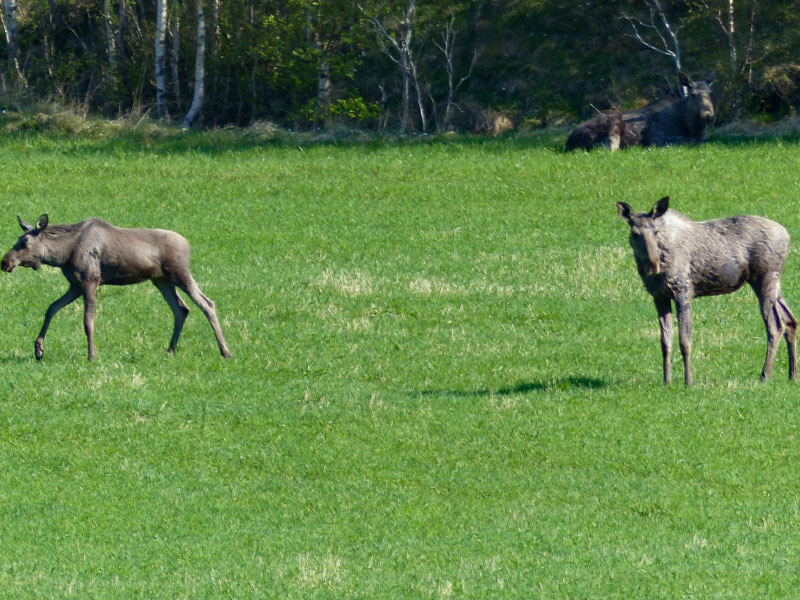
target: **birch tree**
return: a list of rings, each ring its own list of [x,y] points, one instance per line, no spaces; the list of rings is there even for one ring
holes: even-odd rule
[[[455,94],[465,82],[469,80],[479,56],[479,51],[477,45],[473,47],[471,60],[466,73],[455,83],[456,73],[456,66],[455,61],[457,32],[456,27],[456,15],[451,12],[450,17],[446,22],[438,40],[434,39],[433,43],[441,52],[444,58],[447,77],[447,94],[443,124],[445,131],[450,129],[455,104],[454,100]],[[480,14],[483,6],[483,0],[480,0],[473,8],[472,14],[468,16],[468,21],[476,21],[480,18]]]
[[[630,25],[633,37],[640,43],[647,48],[669,58],[673,65],[676,76],[680,75],[682,68],[681,50],[676,28],[672,25],[660,0],[642,0],[649,12],[649,20],[643,20],[623,11],[622,16]],[[686,94],[686,89],[680,85],[680,94],[683,98]]]
[[[182,11],[181,0],[173,0],[172,5],[172,18],[170,19],[172,44],[172,51],[170,57],[170,63],[172,71],[173,95],[174,106],[180,106],[181,102],[181,89],[179,73],[180,51],[180,34],[181,12]]]
[[[184,119],[183,126],[188,127],[192,125],[198,116],[203,107],[205,88],[205,64],[206,42],[206,34],[204,8],[204,0],[196,0],[197,10],[196,18],[197,22],[197,44],[195,60],[195,71],[194,92],[191,106]]]
[[[742,9],[742,5],[747,6],[746,2],[738,2],[740,10],[749,14],[749,27],[744,48],[744,58],[740,59],[738,50],[739,40],[743,39],[743,33],[739,31],[737,24],[736,10],[737,4],[736,0],[720,0],[716,2],[705,0],[699,0],[700,5],[719,27],[725,38],[727,46],[730,80],[734,83],[739,80],[742,74],[747,72],[747,83],[751,83],[752,71],[752,55],[754,47],[756,28],[756,21],[759,9],[759,0],[750,0],[749,11]]]
[[[156,5],[155,55],[156,104],[158,119],[168,118],[168,113],[166,100],[167,84],[166,49],[167,26],[168,0],[157,0]]]
[[[380,47],[384,54],[399,67],[401,78],[401,89],[400,134],[410,133],[410,96],[412,80],[415,79],[416,69],[411,45],[416,14],[416,0],[407,0],[407,4],[401,10],[401,18],[391,17],[384,17],[381,13],[382,5],[376,14],[371,15],[358,3],[359,8],[373,28]],[[421,101],[421,93],[416,81],[413,81],[416,86],[423,131],[426,130],[425,114]],[[384,21],[388,21],[392,25],[388,28]]]
[[[4,0],[4,25],[7,48],[7,53],[10,70],[15,82],[23,89],[28,86],[21,69],[18,54],[18,49],[17,6],[16,0]]]

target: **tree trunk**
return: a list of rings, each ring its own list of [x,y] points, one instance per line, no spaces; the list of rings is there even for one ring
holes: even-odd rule
[[[127,0],[119,0],[118,11],[118,24],[116,34],[116,47],[118,63],[118,69],[124,88],[124,94],[131,89],[130,79],[128,75],[126,55],[124,39],[127,28]]]
[[[202,109],[204,98],[205,66],[205,56],[206,38],[204,8],[204,0],[197,0],[197,44],[195,64],[195,73],[194,94],[191,106],[183,121],[183,127],[189,127],[194,122]]]
[[[401,106],[399,132],[402,136],[409,132],[409,125],[410,85],[410,79],[409,74],[410,68],[407,63],[407,55],[402,52],[400,59],[401,81]]]
[[[660,0],[643,0],[650,10],[650,23],[644,22],[623,12],[621,14],[623,18],[627,20],[633,31],[633,37],[647,48],[668,57],[672,60],[676,75],[680,80],[680,74],[682,70],[681,51],[677,33],[668,19]],[[649,42],[642,33],[641,29],[650,30],[659,39],[661,47]],[[687,91],[684,86],[679,86],[680,96],[685,98]],[[660,23],[656,23],[656,14]]]
[[[387,86],[382,83],[378,85],[378,87],[381,93],[380,105],[381,115],[379,121],[379,130],[384,131],[386,128],[388,120],[389,106],[389,95],[387,91]]]
[[[18,50],[17,7],[17,0],[4,0],[5,15],[5,19],[4,23],[7,46],[7,52],[10,70],[15,83],[23,89],[27,87],[27,83],[22,73],[18,56]]]
[[[416,8],[416,0],[409,0],[401,21],[399,51],[400,49],[400,65],[402,84],[402,92],[400,126],[400,130],[401,136],[410,132],[410,121],[409,117],[410,97],[410,88],[413,66],[411,52],[411,43],[413,31],[413,25]]]
[[[727,32],[729,47],[729,57],[731,64],[731,73],[735,81],[737,71],[737,54],[735,42],[735,36],[736,30],[735,26],[734,5],[734,0],[728,0],[728,25]]]
[[[172,42],[171,62],[174,102],[173,106],[180,107],[181,103],[181,96],[179,72],[180,42],[180,28],[181,6],[181,0],[175,0],[172,5],[173,18],[172,19],[172,34],[171,32]]]
[[[166,73],[166,44],[168,0],[157,0],[156,28],[155,37],[155,68],[156,90],[156,100],[157,116],[161,119],[168,118],[168,114],[166,100],[167,80]]]
[[[758,6],[758,0],[753,0],[750,17],[749,35],[743,67],[742,68],[747,70],[746,82],[748,87],[752,85],[753,67],[753,62],[752,55],[754,47],[756,25],[756,21]]]
[[[398,34],[388,31],[383,24],[379,14],[374,16],[368,16],[368,20],[373,25],[377,39],[382,51],[399,67],[401,78],[401,101],[399,134],[404,135],[410,132],[409,108],[410,104],[410,89],[413,67],[413,59],[411,51],[411,44],[416,8],[416,0],[408,0],[407,6],[403,11]],[[366,15],[366,11],[357,3],[359,10]]]
[[[103,5],[103,19],[106,38],[106,45],[109,67],[109,83],[112,87],[116,84],[117,66],[117,60],[116,43],[111,20],[111,0],[104,0]]]
[[[326,111],[330,103],[331,92],[330,69],[330,63],[323,57],[320,62],[318,73],[318,77],[317,96],[315,104],[315,113],[314,117],[315,123],[315,129],[319,131],[324,127]]]
[[[48,75],[52,83],[55,94],[59,97],[63,97],[63,91],[55,75],[56,71],[54,61],[54,40],[56,35],[55,22],[55,17],[56,11],[55,0],[49,0],[47,13],[42,16],[42,45],[45,63],[47,68]]]
[[[418,110],[420,117],[420,122],[423,134],[427,134],[427,122],[422,91],[420,87],[418,73],[414,60],[409,48],[409,60],[411,67],[411,72],[416,92]]]

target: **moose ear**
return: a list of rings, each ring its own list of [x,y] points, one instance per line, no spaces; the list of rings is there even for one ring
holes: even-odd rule
[[[664,215],[667,211],[669,207],[669,196],[661,198],[658,202],[656,202],[651,211],[651,218],[655,219],[660,217]]]
[[[629,204],[619,201],[621,202],[617,202],[617,211],[619,216],[623,219],[630,223],[631,219],[632,208]]]
[[[688,74],[683,71],[682,70],[679,74],[679,81],[682,86],[687,87],[691,87],[694,83],[688,75]]]
[[[33,226],[32,226],[24,220],[18,215],[17,217],[19,224],[23,231],[23,232],[27,233],[33,229]]]
[[[37,221],[36,225],[36,229],[40,231],[46,228],[48,224],[49,220],[48,215],[46,214],[42,214]]]

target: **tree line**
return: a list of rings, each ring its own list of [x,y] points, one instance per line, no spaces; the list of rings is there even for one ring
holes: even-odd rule
[[[800,0],[285,0],[3,0],[2,20],[7,61],[0,73],[0,85],[7,96],[72,103],[85,111],[112,116],[148,111],[158,118],[202,126],[246,125],[261,120],[299,129],[323,128],[334,122],[403,133],[486,130],[505,122],[527,128],[558,120],[579,118],[612,106],[629,107],[677,89],[677,73],[683,69],[698,79],[713,73],[720,119],[759,114],[771,118],[791,113],[800,105]]]

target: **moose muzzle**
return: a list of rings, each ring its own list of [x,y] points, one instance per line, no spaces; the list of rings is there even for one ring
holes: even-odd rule
[[[9,252],[3,257],[2,262],[2,269],[4,272],[11,273],[15,269],[18,264],[18,261],[11,257]]]

